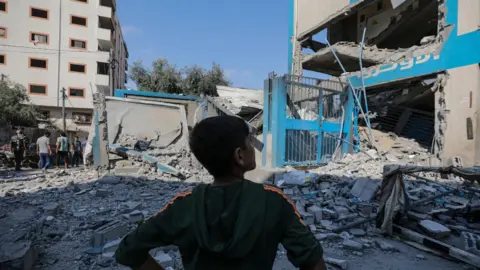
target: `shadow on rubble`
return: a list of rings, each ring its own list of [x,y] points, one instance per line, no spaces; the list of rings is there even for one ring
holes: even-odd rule
[[[0,180],[0,268],[43,269],[61,270],[68,269],[126,269],[116,264],[113,255],[119,239],[136,227],[138,223],[157,212],[177,194],[194,188],[199,183],[188,183],[169,176],[125,176],[106,175],[99,178],[95,178],[95,172],[86,172],[82,170],[71,169],[65,172],[44,175],[29,173],[30,178],[13,181]],[[283,174],[275,174],[265,179],[267,184],[280,186],[284,192],[294,203],[305,221],[325,248],[326,254],[335,258],[346,257],[356,264],[371,260],[388,268],[388,262],[381,263],[382,257],[378,250],[374,249],[377,244],[383,252],[398,252],[398,248],[363,238],[380,236],[374,229],[374,224],[370,222],[355,227],[341,234],[332,234],[331,230],[363,218],[375,216],[378,204],[373,201],[382,179],[340,177],[332,175],[313,175],[296,171],[290,179]],[[175,247],[167,247],[151,251],[154,257],[163,258],[165,265],[182,265]],[[278,256],[274,269],[294,269],[284,256]],[[424,263],[435,267],[450,263],[432,257]],[[332,249],[332,240],[341,243],[345,253],[335,252],[336,246]],[[350,248],[355,248],[360,243],[364,243],[353,259]],[[436,269],[415,265],[406,265],[404,269]],[[398,255],[405,260],[414,252],[409,246],[409,253]],[[350,239],[354,242],[351,247],[345,247],[345,239]],[[373,269],[374,265],[365,264],[365,268],[354,269]],[[367,258],[358,257],[362,252]]]

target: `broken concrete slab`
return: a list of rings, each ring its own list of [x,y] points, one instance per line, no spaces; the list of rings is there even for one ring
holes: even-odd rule
[[[29,240],[24,242],[10,243],[2,243],[0,246],[0,269],[14,269],[31,270],[34,268],[35,262],[38,256],[38,250]]]
[[[112,221],[102,226],[94,231],[91,239],[91,243],[92,247],[102,247],[109,241],[117,240],[122,237],[128,232],[128,228],[125,223],[117,221]]]
[[[327,257],[324,257],[324,260],[327,264],[331,264],[339,267],[343,270],[346,270],[348,266],[348,264],[347,260],[344,260]]]
[[[353,228],[348,231],[353,235],[357,237],[361,237],[366,235],[366,233],[363,229]]]
[[[170,267],[174,267],[174,262],[172,258],[167,254],[162,251],[157,251],[154,257],[154,258],[162,267],[166,268]]]
[[[58,214],[59,214],[60,210],[60,206],[59,204],[54,202],[50,202],[43,205],[42,208],[44,212],[44,214],[54,216]]]
[[[322,220],[322,209],[319,207],[315,205],[314,205],[307,208],[307,212],[311,213],[314,217],[315,218],[315,222],[318,223]]]
[[[420,227],[429,235],[435,238],[444,238],[449,236],[451,232],[451,230],[439,223],[435,222],[431,220],[423,220],[419,222]]]
[[[103,247],[103,248],[102,252],[104,253],[115,252],[117,249],[121,241],[120,237],[119,239],[107,242]]]
[[[114,173],[117,175],[125,175],[138,174],[138,171],[141,169],[137,167],[122,167],[120,168],[116,168],[114,169]]]
[[[392,252],[397,252],[400,250],[394,246],[385,241],[381,240],[375,240],[376,245],[383,251]]]
[[[356,197],[363,201],[368,201],[372,200],[379,188],[381,183],[380,181],[369,179],[358,179],[355,183],[351,190],[351,194]]]
[[[362,251],[364,249],[363,244],[352,240],[346,239],[344,239],[342,243],[343,247],[346,249],[352,250],[355,251]]]

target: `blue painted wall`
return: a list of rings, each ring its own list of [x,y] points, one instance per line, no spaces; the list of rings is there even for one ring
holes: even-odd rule
[[[453,25],[452,30],[448,38],[442,46],[440,53],[421,56],[413,59],[408,59],[400,63],[396,63],[377,66],[373,69],[367,69],[365,82],[366,86],[369,86],[386,83],[393,81],[411,78],[439,72],[454,68],[480,63],[480,32],[476,31],[458,36],[458,0],[448,0],[446,3],[446,19],[447,25]],[[358,73],[351,73],[349,76],[354,87],[361,87],[361,79]]]

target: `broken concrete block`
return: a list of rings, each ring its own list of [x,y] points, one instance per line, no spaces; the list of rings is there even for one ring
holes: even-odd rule
[[[368,179],[358,179],[355,183],[350,192],[354,196],[362,200],[363,201],[368,201],[372,200],[376,193],[380,185],[380,181]]]
[[[361,203],[357,205],[357,209],[358,209],[360,213],[359,214],[363,217],[370,217],[370,216],[373,212],[373,205],[366,203]]]
[[[427,214],[420,213],[412,211],[408,211],[407,214],[407,216],[411,219],[416,220],[414,221],[419,221],[424,220],[429,218],[429,215]]]
[[[362,251],[364,247],[363,248],[363,244],[352,240],[346,239],[343,240],[342,244],[345,249],[347,249],[355,251]]]
[[[464,240],[464,248],[467,252],[480,256],[480,236],[467,232],[462,232],[462,236]]]
[[[60,213],[60,206],[59,204],[54,202],[49,202],[51,203],[44,204],[42,207],[44,214],[54,216]]]
[[[123,237],[128,231],[126,224],[118,221],[112,221],[102,226],[94,231],[91,239],[91,243],[92,247],[101,247],[109,241],[116,240]]]
[[[437,238],[441,238],[448,237],[452,231],[443,225],[438,223],[431,220],[421,220],[419,224],[422,229],[428,234],[433,237]]]
[[[121,204],[124,205],[126,208],[125,212],[126,211],[128,213],[133,211],[138,210],[142,207],[142,203],[133,201],[128,201]]]
[[[357,237],[365,236],[366,234],[366,233],[363,229],[353,228],[348,231],[353,235]]]
[[[300,214],[305,225],[311,225],[315,223],[315,217],[311,214],[307,212],[300,212]]]
[[[335,206],[334,208],[334,212],[335,211],[337,215],[344,216],[349,214],[350,213],[349,209],[345,208],[347,207],[341,206]]]
[[[398,248],[397,248],[394,246],[385,241],[380,240],[376,240],[375,242],[378,247],[383,251],[390,252],[395,252],[399,251]]]
[[[144,218],[143,212],[139,211],[140,210],[136,210],[132,212],[128,215],[129,217],[130,222],[134,223],[142,221]]]
[[[106,189],[97,189],[96,192],[95,196],[96,195],[98,197],[105,197],[109,195],[110,194],[110,190]]]
[[[285,189],[284,188],[283,193],[288,196],[293,195],[294,195],[294,190],[292,189]]]
[[[307,208],[307,212],[311,213],[314,217],[315,218],[315,222],[318,223],[322,220],[322,209],[319,207],[315,205],[314,205]]]
[[[162,251],[158,251],[155,255],[154,258],[162,267],[166,268],[170,267],[174,267],[174,262],[172,258],[167,254]]]
[[[140,168],[136,167],[123,167],[119,168],[115,168],[114,172],[115,172],[116,175],[125,175],[138,174],[138,172]]]
[[[326,263],[334,265],[339,267],[344,270],[346,270],[348,266],[347,261],[345,260],[337,259],[326,257],[325,256],[324,260]]]
[[[15,269],[30,270],[34,269],[35,262],[38,256],[38,252],[37,248],[32,245],[32,242],[28,241],[27,242],[7,243],[2,243],[0,246],[0,269]]]
[[[107,242],[103,247],[103,253],[114,252],[116,251],[121,241],[120,237],[119,239]]]
[[[334,211],[329,209],[323,208],[322,211],[322,219],[326,219],[330,220],[335,218],[339,215]]]

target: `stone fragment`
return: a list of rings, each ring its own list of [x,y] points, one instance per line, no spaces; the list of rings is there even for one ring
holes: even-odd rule
[[[134,223],[142,221],[144,218],[143,212],[139,211],[140,210],[136,210],[134,211],[129,214],[129,218],[130,222]]]
[[[376,193],[380,185],[380,181],[368,179],[358,179],[355,183],[350,192],[354,196],[362,200],[363,201],[368,201],[372,200]]]
[[[316,224],[317,223],[319,223],[322,219],[322,209],[319,207],[315,205],[314,205],[307,208],[307,212],[308,212],[314,216]]]
[[[421,220],[419,224],[422,229],[428,234],[433,237],[437,238],[441,238],[448,237],[452,231],[443,225],[438,223],[431,220]]]
[[[305,225],[311,225],[315,223],[315,217],[311,214],[307,212],[300,212],[300,216],[301,216],[303,221]]]
[[[426,258],[426,257],[420,254],[417,254],[416,257],[416,259],[423,260],[427,259]]]
[[[467,232],[462,232],[462,237],[464,241],[464,250],[475,255],[480,256],[480,236],[478,235]]]
[[[342,206],[336,206],[334,207],[334,211],[335,211],[337,215],[342,215],[344,216],[349,214],[350,212],[346,207]]]
[[[366,233],[363,229],[353,228],[348,231],[352,234],[352,235],[357,237],[361,237],[366,235]]]
[[[347,262],[346,260],[336,259],[328,257],[324,257],[324,261],[329,264],[331,264],[339,267],[344,270],[346,270],[348,266]]]
[[[3,242],[0,246],[0,269],[15,269],[30,270],[34,269],[35,262],[38,257],[39,252],[37,248],[29,241],[22,242],[10,243]]]
[[[362,251],[363,249],[363,244],[352,240],[346,239],[344,239],[342,243],[343,247],[346,249],[347,249],[355,251]]]
[[[143,203],[131,201],[128,201],[122,204],[126,207],[125,213],[129,213],[133,211],[138,210],[141,208],[142,204]]]
[[[429,218],[429,215],[427,214],[420,213],[412,211],[408,211],[407,214],[408,217],[413,220],[418,221],[424,220]]]
[[[397,252],[400,250],[394,246],[385,241],[380,240],[376,240],[375,242],[378,247],[383,251],[390,252]]]
[[[349,232],[344,231],[340,233],[339,236],[340,238],[345,239],[351,239],[354,237],[348,233]]]
[[[105,257],[103,256],[99,258],[96,263],[98,265],[101,267],[106,268],[111,266],[115,261],[115,259],[110,257]]]
[[[97,189],[96,192],[96,196],[99,197],[105,197],[109,195],[110,193],[111,192],[107,189]]]
[[[103,247],[102,253],[114,252],[116,251],[121,241],[120,237],[119,239],[107,242]]]
[[[174,262],[172,258],[167,254],[162,251],[158,251],[155,255],[154,258],[162,267],[166,268],[170,267],[174,267]]]
[[[335,211],[325,208],[322,208],[322,219],[325,219],[330,220],[337,217],[338,216]]]
[[[44,204],[42,207],[44,214],[54,216],[60,213],[60,206],[59,204],[54,202],[49,202],[51,203]]]
[[[285,189],[284,188],[283,193],[288,196],[293,195],[294,195],[294,190],[292,189]]]
[[[119,184],[121,180],[120,177],[113,176],[109,175],[107,175],[97,180],[98,183],[103,184],[107,184],[112,185]]]
[[[315,225],[311,224],[313,225],[308,225],[309,227],[309,229],[312,233],[316,231],[317,230]]]

